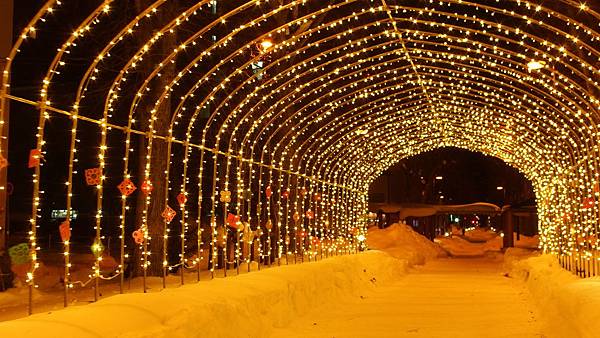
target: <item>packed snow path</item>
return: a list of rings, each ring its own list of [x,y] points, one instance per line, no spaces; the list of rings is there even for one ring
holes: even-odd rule
[[[501,261],[481,258],[477,259],[443,259],[431,261],[395,282],[381,286],[359,297],[349,298],[340,303],[323,305],[295,320],[288,327],[274,331],[272,337],[491,337],[546,337],[536,317],[533,303],[523,286],[504,276],[501,269]]]

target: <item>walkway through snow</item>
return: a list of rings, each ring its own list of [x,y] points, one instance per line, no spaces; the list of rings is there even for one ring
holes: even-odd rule
[[[430,262],[397,281],[374,289],[359,297],[348,299],[340,303],[323,305],[297,319],[286,328],[276,330],[272,337],[487,337],[545,337],[536,316],[533,303],[523,286],[504,276],[501,269],[502,260],[473,259],[442,259]]]

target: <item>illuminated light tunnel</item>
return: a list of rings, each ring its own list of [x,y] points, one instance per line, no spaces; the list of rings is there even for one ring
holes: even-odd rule
[[[264,264],[287,264],[288,260],[305,260],[358,251],[367,222],[368,186],[385,170],[401,159],[440,147],[454,146],[497,157],[520,171],[532,182],[536,196],[542,249],[547,252],[589,262],[598,260],[600,99],[600,15],[597,6],[566,0],[548,2],[480,0],[402,1],[383,0],[189,1],[151,1],[97,0],[78,5],[68,1],[51,0],[45,3],[17,38],[4,71],[0,95],[2,116],[31,126],[29,135],[18,135],[31,141],[28,160],[13,159],[14,137],[11,133],[11,151],[3,138],[3,160],[9,170],[31,173],[27,284],[34,288],[39,255],[44,251],[36,235],[49,224],[50,198],[67,212],[62,223],[52,231],[60,232],[64,255],[65,305],[71,289],[93,281],[97,298],[100,279],[123,278],[126,265],[137,275],[166,276],[170,269],[189,270],[213,272],[242,267],[254,260]],[[96,256],[88,281],[76,281],[70,274],[71,233],[83,233],[81,228],[93,229],[92,248]],[[100,268],[108,236],[114,238],[112,251],[119,265],[116,275],[105,276]],[[92,204],[93,222],[70,222],[73,210],[85,208]],[[4,136],[9,123],[2,123]]]

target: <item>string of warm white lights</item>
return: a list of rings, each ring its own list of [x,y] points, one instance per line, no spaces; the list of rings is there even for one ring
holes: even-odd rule
[[[442,146],[455,146],[494,155],[521,171],[532,182],[537,198],[542,246],[546,251],[570,257],[579,264],[598,263],[600,177],[599,172],[600,72],[600,15],[593,5],[567,0],[541,3],[521,0],[499,1],[432,0],[396,1],[347,0],[235,1],[146,1],[147,6],[135,13],[121,0],[97,0],[79,22],[69,22],[71,5],[49,0],[25,27],[9,57],[0,92],[1,117],[6,115],[9,100],[37,107],[39,114],[33,157],[33,201],[29,238],[31,270],[27,282],[34,288],[39,246],[37,232],[46,222],[42,208],[49,199],[43,192],[52,174],[44,168],[42,158],[62,151],[68,154],[64,204],[69,221],[82,172],[91,174],[95,197],[93,249],[96,255],[91,275],[97,299],[101,274],[105,235],[119,237],[117,272],[123,286],[126,265],[140,267],[144,277],[158,265],[164,288],[169,271],[178,267],[183,284],[186,270],[196,269],[199,281],[204,258],[212,275],[255,262],[272,265],[356,251],[365,234],[368,186],[380,174],[400,159]],[[75,29],[56,46],[42,46],[52,52],[42,76],[41,96],[10,95],[10,79],[20,75],[12,66],[60,27],[62,17]],[[53,115],[69,117],[69,149],[45,149],[52,136],[45,124]],[[79,145],[92,128],[97,131],[96,159],[90,162]],[[70,239],[63,239],[65,262],[65,306],[69,288],[88,283],[70,280]],[[58,83],[75,79],[78,84],[73,99],[67,99]],[[117,210],[119,233],[108,233],[107,210]],[[70,236],[72,224],[66,221],[61,231]]]

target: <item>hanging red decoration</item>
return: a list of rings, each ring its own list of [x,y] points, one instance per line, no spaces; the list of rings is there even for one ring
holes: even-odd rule
[[[287,190],[282,193],[282,198],[284,199],[288,199],[289,197],[289,190],[288,192]]]
[[[171,222],[176,215],[177,214],[175,210],[174,210],[169,206],[167,205],[161,215],[166,222],[169,223]]]
[[[2,169],[8,166],[8,162],[6,158],[2,155],[0,153],[0,169]]]
[[[599,193],[600,191],[600,183],[596,183],[594,186],[594,190],[593,188],[594,193]]]
[[[268,220],[265,225],[265,228],[270,231],[273,227],[272,221],[270,220]]]
[[[31,168],[37,167],[40,163],[42,156],[41,151],[38,149],[32,149],[29,154],[28,167]]]
[[[128,179],[123,180],[118,186],[118,188],[122,194],[122,195],[127,196],[128,196],[134,192],[137,189],[135,185],[131,180],[127,178]]]
[[[133,237],[136,244],[143,244],[144,240],[144,232],[140,229],[139,229],[132,232],[132,237]]]
[[[303,187],[300,192],[303,198],[307,193],[307,189]]]
[[[314,214],[312,210],[309,209],[306,213],[306,216],[309,220],[314,218]]]
[[[238,222],[240,221],[240,217],[231,213],[228,213],[226,221],[229,227],[236,229],[238,228]]]
[[[61,239],[64,242],[69,241],[71,236],[70,221],[68,220],[66,220],[62,222],[59,227],[59,231]]]
[[[86,184],[90,186],[99,185],[101,184],[101,172],[100,168],[95,168],[85,169],[85,176]]]
[[[316,201],[320,201],[321,199],[321,195],[319,193],[315,193],[314,196],[314,200]]]
[[[293,215],[293,219],[296,223],[297,222],[300,220],[300,215],[296,210],[296,213],[295,211]]]
[[[582,206],[584,209],[588,209],[593,207],[595,203],[595,201],[593,197],[586,197],[588,198],[584,198],[582,205]]]
[[[151,181],[147,180],[145,180],[142,184],[141,189],[144,193],[145,195],[149,195],[153,190],[153,185]]]
[[[177,200],[180,206],[183,207],[187,201],[187,197],[186,196],[184,193],[180,193],[177,197]]]
[[[265,190],[265,194],[267,198],[270,198],[272,195],[272,190],[271,186],[267,186]]]

